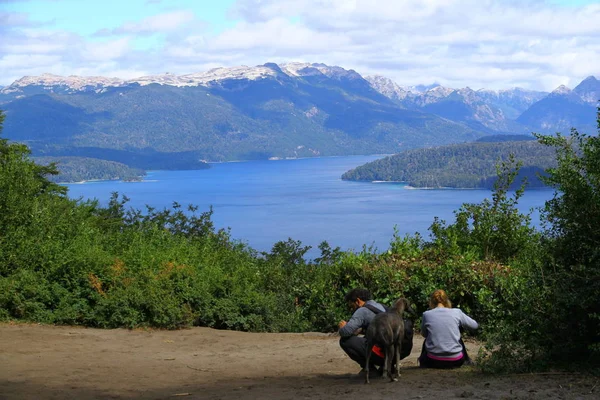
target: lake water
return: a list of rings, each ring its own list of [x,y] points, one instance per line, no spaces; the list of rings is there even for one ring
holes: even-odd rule
[[[314,248],[306,255],[311,258],[319,255],[317,245],[326,239],[331,246],[359,250],[365,245],[373,245],[382,251],[388,249],[396,225],[400,234],[419,232],[428,238],[428,229],[435,216],[452,222],[453,212],[466,202],[478,202],[492,194],[487,190],[414,190],[397,183],[370,183],[341,181],[340,177],[343,172],[381,157],[375,156],[349,156],[290,160],[238,162],[212,164],[209,170],[177,171],[152,171],[140,182],[102,181],[68,185],[70,198],[96,198],[103,204],[107,203],[111,193],[116,191],[130,198],[129,206],[145,210],[145,204],[158,208],[170,207],[175,200],[183,206],[190,204],[199,205],[199,211],[207,211],[212,204],[214,212],[213,221],[217,228],[231,228],[232,237],[243,241],[259,251],[269,251],[274,243],[290,237]],[[523,212],[542,205],[554,193],[549,190],[528,190],[520,202],[519,207]],[[533,217],[537,220],[539,213],[535,212]]]

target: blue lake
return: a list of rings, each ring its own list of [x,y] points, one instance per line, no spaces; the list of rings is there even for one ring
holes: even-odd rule
[[[354,167],[379,158],[379,156],[350,156],[289,160],[238,162],[212,164],[209,170],[177,171],[152,171],[140,182],[102,181],[68,185],[70,198],[96,198],[103,204],[107,203],[111,193],[116,191],[130,198],[129,206],[145,210],[145,205],[161,208],[170,207],[174,201],[184,206],[191,204],[199,206],[199,211],[206,211],[213,205],[213,220],[217,228],[231,228],[231,235],[260,251],[269,251],[274,243],[290,237],[314,248],[306,255],[313,257],[319,256],[318,244],[324,240],[345,250],[350,249],[360,250],[363,245],[374,245],[381,251],[388,249],[396,225],[400,234],[419,232],[428,238],[428,229],[435,216],[452,222],[453,212],[466,202],[477,202],[492,196],[489,190],[417,190],[406,188],[404,184],[348,182],[340,179],[342,173]],[[551,190],[529,190],[520,201],[519,207],[523,212],[541,206],[554,195]],[[533,212],[534,222],[538,222],[538,212]]]

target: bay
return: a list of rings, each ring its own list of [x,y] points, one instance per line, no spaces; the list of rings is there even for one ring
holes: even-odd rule
[[[401,235],[418,232],[428,239],[428,229],[435,216],[452,222],[454,213],[464,202],[479,202],[492,194],[490,190],[416,190],[399,183],[343,182],[340,177],[346,171],[382,156],[347,156],[288,160],[215,163],[207,170],[169,171],[150,171],[142,182],[102,181],[68,185],[70,198],[98,199],[105,206],[113,191],[131,198],[128,206],[144,210],[146,205],[161,209],[177,202],[183,206],[190,204],[198,206],[200,211],[206,211],[212,206],[214,213],[212,218],[216,228],[229,228],[233,238],[243,241],[259,251],[269,251],[275,242],[291,238],[313,247],[306,256],[310,258],[319,257],[318,244],[325,239],[331,246],[360,251],[364,245],[373,246],[382,251],[388,249],[395,227]],[[527,190],[519,205],[519,209],[525,212],[540,206],[554,194],[552,190]],[[539,212],[533,211],[534,224],[539,225]]]

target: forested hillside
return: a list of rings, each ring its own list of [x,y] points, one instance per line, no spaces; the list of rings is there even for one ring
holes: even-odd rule
[[[58,175],[52,175],[47,178],[53,182],[74,182],[94,180],[138,180],[145,174],[145,170],[129,167],[124,164],[116,162],[84,157],[33,157],[34,162],[44,165],[55,163],[59,173]]]
[[[556,162],[553,150],[535,141],[512,141],[508,142],[478,142],[453,145],[431,148],[410,150],[365,164],[343,174],[341,179],[359,181],[391,181],[404,182],[414,187],[440,188],[444,187],[453,188],[493,188],[496,177],[496,166],[499,162],[507,160],[512,153],[522,164],[517,182],[526,177],[530,187],[539,187],[544,185],[537,176],[544,173],[545,169],[555,166]]]

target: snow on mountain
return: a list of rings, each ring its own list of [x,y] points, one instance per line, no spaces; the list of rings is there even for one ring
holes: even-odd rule
[[[266,66],[256,66],[254,67],[241,66],[237,67],[225,67],[215,68],[205,72],[195,73],[180,76],[181,82],[182,81],[180,85],[191,86],[208,86],[217,82],[230,79],[237,80],[241,79],[256,80],[277,76],[278,72],[274,69]]]
[[[323,65],[321,64],[301,63],[297,62],[293,62],[280,65],[281,70],[288,75],[293,77],[306,76],[311,76],[318,75],[322,74],[321,69],[316,66]]]
[[[167,72],[165,74],[145,76],[125,81],[126,84],[130,84],[135,83],[139,84],[143,86],[156,83],[161,85],[182,86],[186,86],[185,81],[182,80],[181,77]]]
[[[441,85],[437,83],[433,83],[433,84],[426,85],[420,84],[419,85],[406,87],[406,89],[414,93],[423,93],[427,92],[427,91],[435,88],[441,86]]]
[[[522,112],[536,102],[547,96],[547,92],[529,90],[518,87],[504,90],[500,90],[497,92],[498,96],[498,100]]]
[[[375,90],[387,97],[393,100],[403,100],[412,95],[411,91],[404,88],[400,86],[394,82],[390,79],[386,77],[378,75],[372,76],[366,76],[365,78]]]
[[[455,91],[455,89],[445,87],[441,86],[436,86],[435,88],[429,89],[423,93],[420,94],[416,97],[414,99],[415,104],[422,107],[429,104],[435,103],[447,97]]]
[[[564,85],[560,85],[560,86],[555,89],[555,90],[551,92],[551,94],[558,95],[567,95],[573,92],[572,91],[572,90]]]
[[[145,85],[154,84],[177,86],[210,86],[224,80],[257,80],[282,76],[300,77],[321,74],[334,79],[347,78],[363,78],[355,71],[333,66],[328,66],[324,64],[298,63],[289,63],[280,65],[274,64],[268,64],[251,67],[245,66],[215,68],[207,71],[182,75],[177,75],[169,73],[145,76],[127,80],[115,78],[71,76],[65,77],[52,74],[45,74],[38,76],[26,76],[16,81],[12,84],[2,89],[1,93],[6,94],[16,91],[20,91],[24,86],[40,86],[47,88],[59,86],[67,88],[73,91],[79,91],[97,88],[115,87],[133,84]]]
[[[558,87],[545,97],[548,99],[556,99],[556,98],[568,100],[569,102],[576,103],[584,104],[585,102],[583,98],[578,93],[564,85],[561,85]]]
[[[459,89],[450,88],[435,84],[426,86],[422,85],[406,87],[400,86],[388,78],[377,76],[368,76],[366,78],[374,89],[386,96],[403,104],[408,107],[425,107],[446,100],[460,101],[473,109],[473,118],[489,126],[505,119],[515,119],[531,105],[545,97],[548,93],[517,88],[496,91],[487,89],[474,90],[468,87]]]
[[[122,86],[126,82],[118,78],[110,78],[98,76],[91,76],[85,77],[72,75],[65,77],[46,73],[39,76],[25,76],[8,86],[3,88],[0,92],[7,94],[12,92],[19,91],[23,88],[29,86],[34,86],[53,87],[58,86],[67,88],[75,91],[93,88],[100,88],[110,86]]]
[[[374,89],[405,107],[411,109],[424,109],[452,120],[480,123],[490,129],[502,131],[513,131],[518,128],[512,121],[533,104],[545,97],[548,93],[531,91],[519,88],[497,91],[485,89],[474,90],[468,87],[457,89],[445,87],[438,84],[426,86],[422,85],[409,87],[401,87],[388,78],[376,76],[366,78]]]
[[[293,62],[280,65],[281,70],[288,75],[294,77],[314,76],[321,74],[333,79],[350,78],[350,79],[357,78],[362,78],[362,76],[353,70],[347,70],[341,67],[335,66],[327,66],[326,64],[318,63],[307,63]]]
[[[593,76],[589,76],[581,82],[578,86],[573,89],[573,93],[574,92],[579,95],[584,102],[594,105],[597,105],[600,100],[600,81]]]
[[[237,67],[222,67],[211,69],[207,71],[182,75],[176,75],[169,73],[141,77],[132,79],[125,81],[126,84],[138,84],[142,85],[157,84],[173,86],[209,86],[223,80],[237,80],[241,79],[254,80],[277,76],[278,72],[274,68],[270,68],[266,66],[249,67],[245,66],[239,66]]]
[[[468,87],[464,87],[466,88],[459,89],[453,92],[456,94],[461,96],[467,104],[471,104],[473,103],[480,102],[481,98],[477,92]]]
[[[596,105],[600,97],[600,81],[591,75],[572,90],[562,85],[549,94],[544,92],[532,91],[520,88],[496,91],[487,89],[473,90],[469,87],[458,89],[445,87],[436,83],[431,85],[401,86],[386,77],[376,75],[363,78],[373,89],[409,109],[427,108],[436,105],[438,111],[444,109],[451,114],[461,107],[452,109],[462,102],[469,110],[470,116],[461,116],[481,123],[493,129],[503,129],[506,120],[514,120],[534,104],[546,97],[567,97],[572,101]],[[362,81],[363,77],[354,70],[318,63],[291,62],[282,64],[269,63],[252,67],[244,66],[214,68],[207,71],[181,75],[169,73],[145,76],[127,80],[97,76],[62,76],[51,74],[43,74],[39,76],[26,76],[5,87],[0,89],[0,95],[8,95],[5,99],[20,97],[29,93],[58,92],[71,93],[81,91],[102,91],[109,87],[119,87],[134,84],[145,85],[156,84],[174,86],[201,86],[210,87],[228,80],[250,80],[325,77],[336,80]]]

